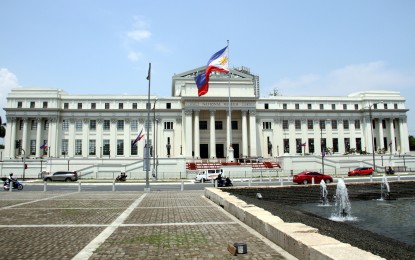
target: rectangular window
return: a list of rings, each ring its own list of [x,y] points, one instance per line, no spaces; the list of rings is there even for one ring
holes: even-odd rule
[[[91,103],[91,109],[96,109],[96,103]]]
[[[82,103],[78,103],[77,106],[78,109],[82,109]]]
[[[332,129],[333,130],[337,130],[337,120],[333,120],[331,121]]]
[[[105,109],[110,109],[110,103],[105,103]]]
[[[62,123],[62,130],[64,131],[68,131],[69,129],[69,121],[67,120],[63,120]]]
[[[283,120],[283,128],[284,130],[288,130],[289,128],[288,120]]]
[[[30,108],[35,108],[35,102],[31,101],[33,102],[30,102]]]
[[[215,121],[215,130],[222,130],[223,128],[223,126],[222,121]]]
[[[296,153],[300,153],[301,155],[302,151],[302,146],[303,148],[302,144],[301,139],[296,139]]]
[[[132,103],[132,109],[137,109],[137,103]]]
[[[238,121],[232,121],[231,126],[232,130],[238,130]]]
[[[146,103],[146,108],[147,110],[151,109],[151,103]]]
[[[64,109],[69,109],[69,103],[64,103]]]
[[[301,130],[301,120],[295,120],[295,129],[297,130]]]
[[[45,101],[43,103],[43,108],[48,108],[48,103],[49,102]]]
[[[207,121],[199,121],[199,130],[207,130],[208,128]]]
[[[309,154],[310,152],[311,154],[315,152],[314,141],[314,139],[313,138],[309,138],[308,141]]]
[[[349,120],[343,120],[343,129],[348,130],[349,128]]]
[[[313,130],[314,121],[312,120],[307,120],[307,126],[308,130]]]
[[[272,129],[271,126],[271,122],[263,122],[263,129]]]
[[[37,128],[37,124],[36,120],[31,120],[31,130],[36,130]]]
[[[133,145],[131,145],[131,155],[138,155],[138,153],[137,144]],[[131,142],[132,143],[136,140],[134,139],[132,139]]]
[[[299,104],[295,104],[295,109],[298,110],[299,110]]]
[[[103,125],[103,130],[105,131],[109,131],[110,129],[110,120],[104,120]]]
[[[30,155],[35,155],[36,153],[36,140],[30,140]]]
[[[21,155],[22,141],[21,139],[17,140],[16,140],[15,144],[15,148],[19,150],[19,155]]]
[[[96,131],[96,120],[90,120],[89,125],[90,132],[91,131]]]
[[[287,108],[287,104],[285,102],[283,105],[283,109],[286,110]]]
[[[312,108],[312,104],[307,104],[307,107],[310,111]]]
[[[373,109],[378,109],[377,104],[378,103],[374,104],[373,105]]]
[[[89,142],[89,155],[96,155],[96,140],[94,139],[90,139]]]
[[[68,153],[68,139],[62,139],[62,151],[61,149],[62,155],[67,155]]]
[[[398,109],[398,104],[395,103],[394,105],[394,109]]]
[[[388,104],[384,103],[384,109],[388,109]]]
[[[343,104],[343,110],[347,110],[347,104]]]
[[[359,108],[359,105],[358,104],[354,104],[355,111],[356,110],[360,109]]]
[[[166,109],[171,109],[171,103],[166,103]]]
[[[320,130],[322,130],[326,129],[326,121],[324,120],[320,120],[319,122]]]
[[[117,130],[119,131],[123,131],[124,129],[124,120],[117,120]]]
[[[75,155],[82,155],[82,139],[76,139],[75,142]]]
[[[264,109],[269,109],[269,104],[267,103],[264,104]]]
[[[119,109],[123,109],[123,103],[119,103]]]
[[[324,108],[324,104],[319,104],[320,110],[323,110]]]
[[[360,129],[360,120],[355,120],[355,129]]]
[[[110,155],[110,140],[106,139],[104,139],[103,142],[103,155]]]
[[[284,149],[284,153],[289,153],[290,148],[289,143],[289,139],[283,139]]]
[[[82,121],[80,120],[76,120],[75,124],[76,132],[81,132],[82,130]]]
[[[362,147],[361,138],[356,138],[356,150],[357,152],[361,152],[362,151]]]
[[[332,110],[335,110],[336,109],[336,105],[334,104],[331,105]]]
[[[44,130],[48,131],[47,130],[49,129],[49,121],[48,120],[44,120]]]
[[[333,153],[338,152],[339,151],[338,142],[338,138],[333,138]]]
[[[138,121],[136,120],[131,120],[130,127],[132,132],[133,131],[137,131],[138,127]]]
[[[164,129],[167,130],[172,130],[173,128],[173,122],[164,122]]]
[[[344,141],[345,151],[348,152],[350,151],[350,138],[344,138]]]
[[[124,155],[124,141],[123,139],[119,139],[118,141],[117,139],[117,155]]]
[[[22,108],[22,102],[20,101],[18,101],[17,106],[17,108]]]

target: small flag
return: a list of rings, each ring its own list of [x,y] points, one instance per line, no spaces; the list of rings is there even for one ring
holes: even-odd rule
[[[46,143],[41,146],[40,145],[40,149],[47,149],[48,147],[48,145]]]
[[[132,143],[132,145],[134,145],[144,137],[144,132],[143,134],[144,127],[140,132],[137,137]]]

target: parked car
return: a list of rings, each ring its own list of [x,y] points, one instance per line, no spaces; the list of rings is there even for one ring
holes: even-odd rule
[[[44,181],[65,181],[67,182],[72,181],[76,181],[78,180],[78,176],[76,171],[59,171],[50,175],[46,175],[44,178]]]
[[[348,176],[363,175],[369,175],[373,174],[374,171],[373,168],[369,167],[360,167],[358,168],[357,168],[353,170],[348,172]]]
[[[293,178],[293,182],[296,183],[301,184],[305,184],[312,183],[312,179],[314,178],[314,183],[320,183],[322,179],[323,180],[327,183],[329,183],[333,182],[333,178],[329,175],[320,173],[315,171],[304,171],[302,172],[294,175]]]

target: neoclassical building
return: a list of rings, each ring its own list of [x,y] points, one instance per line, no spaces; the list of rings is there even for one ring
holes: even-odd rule
[[[386,151],[395,154],[403,154],[409,151],[407,116],[404,97],[398,92],[386,91],[372,91],[356,93],[345,96],[276,96],[260,97],[259,77],[251,74],[247,68],[232,69],[229,74],[217,73],[211,76],[208,94],[198,98],[194,77],[202,67],[172,76],[172,97],[150,96],[150,104],[146,95],[102,95],[93,92],[88,95],[73,95],[59,89],[37,88],[15,88],[8,94],[6,109],[7,125],[3,160],[14,159],[24,156],[28,158],[38,158],[42,157],[91,159],[114,158],[142,158],[148,134],[152,154],[158,158],[215,159],[228,159],[228,147],[232,146],[234,160],[245,158],[272,158],[285,155],[308,154],[321,155],[322,150],[335,154],[344,154],[350,152],[382,153]],[[133,145],[132,143],[143,128],[144,138]]]

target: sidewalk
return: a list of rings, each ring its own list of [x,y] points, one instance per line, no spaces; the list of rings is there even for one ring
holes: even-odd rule
[[[149,193],[139,192],[31,192],[0,192],[0,246],[0,259],[7,259],[169,259],[294,259],[292,256],[232,216],[209,200],[203,197],[204,191],[153,192]],[[226,246],[237,242],[247,243],[247,254],[231,255]]]

